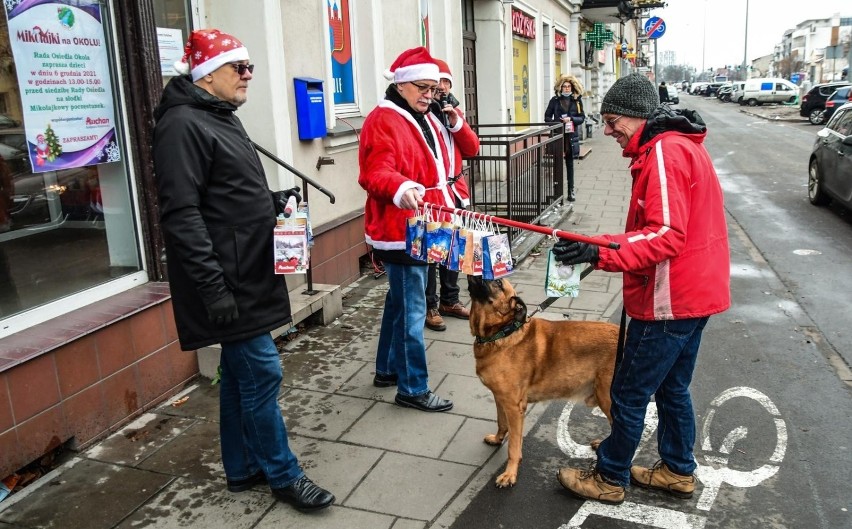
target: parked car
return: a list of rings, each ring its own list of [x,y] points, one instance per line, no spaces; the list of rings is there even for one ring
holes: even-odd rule
[[[741,103],[744,93],[745,81],[737,81],[732,84],[733,87],[731,92],[728,101],[732,102]]]
[[[800,116],[807,117],[810,123],[816,125],[823,125],[827,120],[824,115],[825,103],[829,96],[837,89],[845,86],[849,86],[849,82],[843,81],[841,82],[836,82],[819,84],[815,85],[802,97],[800,109]]]
[[[811,203],[818,206],[826,204],[833,200],[847,208],[852,210],[852,103],[846,103],[839,107],[823,129],[818,132],[809,163],[808,186],[808,198]]]
[[[842,87],[834,91],[825,102],[824,119],[827,122],[838,108],[845,103],[852,100],[852,85]]]
[[[715,95],[717,99],[721,101],[726,102],[730,100],[730,95],[733,89],[733,85],[730,83],[726,83],[720,87],[717,91]]]
[[[679,104],[679,98],[678,91],[675,85],[667,85],[667,90],[669,99],[672,104]]]
[[[695,95],[699,94],[702,89],[709,83],[703,82],[696,82],[691,85],[689,93]]]
[[[779,78],[756,78],[746,81],[743,98],[740,104],[747,104],[751,106],[761,105],[765,103],[775,103],[794,102],[798,94],[798,86],[787,80]]]
[[[720,82],[712,82],[714,83],[709,83],[701,89],[700,94],[708,97],[716,95],[716,92],[726,83]]]

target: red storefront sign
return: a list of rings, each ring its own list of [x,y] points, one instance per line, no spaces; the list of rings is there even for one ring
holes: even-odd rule
[[[567,51],[567,36],[559,32],[555,32],[554,43],[555,49],[558,51]]]
[[[535,23],[535,19],[516,9],[512,9],[512,33],[530,39],[535,39],[535,31],[536,27]]]

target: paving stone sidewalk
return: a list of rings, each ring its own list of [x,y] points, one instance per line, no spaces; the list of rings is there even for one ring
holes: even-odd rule
[[[475,376],[469,322],[448,317],[446,332],[425,331],[431,388],[456,403],[451,413],[429,414],[394,405],[395,388],[379,389],[372,386],[375,354],[387,282],[368,273],[344,290],[344,315],[327,327],[309,327],[286,345],[282,358],[284,376],[280,400],[293,448],[309,476],[337,496],[333,507],[308,516],[277,502],[264,487],[237,494],[227,493],[220,459],[218,429],[218,387],[201,377],[181,394],[142,416],[108,438],[76,455],[38,482],[0,503],[0,529],[15,528],[107,529],[196,527],[201,528],[230,528],[417,529],[449,527],[477,491],[492,486],[493,476],[505,463],[506,447],[496,449],[481,442],[495,427],[495,408],[490,393]],[[619,146],[599,130],[585,144],[593,153],[576,163],[577,202],[559,228],[588,235],[622,231],[631,183]],[[594,271],[582,282],[580,297],[560,299],[535,317],[607,320],[621,307],[621,275]],[[544,274],[550,242],[545,239],[520,264],[510,279],[532,311],[544,300]],[[526,424],[531,429],[547,404],[531,405]],[[179,407],[170,404],[182,395],[189,398]],[[462,278],[462,303],[469,302]]]

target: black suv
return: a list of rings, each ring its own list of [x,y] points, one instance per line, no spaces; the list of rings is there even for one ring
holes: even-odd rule
[[[814,85],[801,99],[800,116],[808,118],[810,123],[816,125],[822,125],[827,121],[824,113],[826,100],[834,91],[851,83],[844,81],[834,82]]]

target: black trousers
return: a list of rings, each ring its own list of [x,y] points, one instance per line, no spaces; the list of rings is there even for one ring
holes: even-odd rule
[[[570,148],[564,154],[566,170],[566,178],[567,190],[569,195],[573,193],[574,189],[574,165],[573,152]]]
[[[449,270],[446,268],[433,263],[429,265],[427,274],[426,297],[426,301],[427,309],[437,308],[439,302],[444,305],[451,306],[459,302],[459,295],[460,289],[458,285],[459,272]],[[440,278],[440,296],[438,296],[436,275]]]

